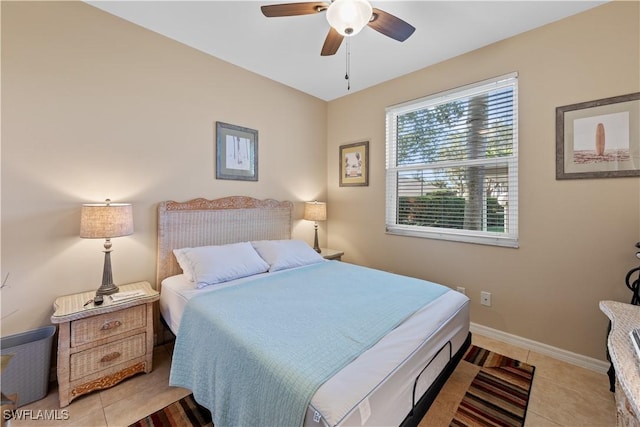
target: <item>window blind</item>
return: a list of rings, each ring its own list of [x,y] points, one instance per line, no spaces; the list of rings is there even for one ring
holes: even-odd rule
[[[517,74],[514,73],[388,108],[386,112],[387,141],[386,176],[386,228],[389,233],[517,247],[518,240],[518,155]]]

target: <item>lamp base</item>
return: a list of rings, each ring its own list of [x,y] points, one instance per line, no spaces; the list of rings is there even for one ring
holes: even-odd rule
[[[119,288],[113,284],[113,280],[110,255],[111,251],[111,246],[110,239],[106,239],[105,248],[105,255],[103,271],[102,283],[96,292],[96,295],[108,295],[119,292]]]
[[[313,248],[317,253],[321,253],[321,248],[319,247],[318,238],[318,228],[317,221],[314,227],[315,232],[314,239],[314,246]]]
[[[106,285],[106,287],[104,284],[100,286],[96,292],[96,295],[108,295],[113,294],[119,292],[119,289],[117,285],[111,284]]]

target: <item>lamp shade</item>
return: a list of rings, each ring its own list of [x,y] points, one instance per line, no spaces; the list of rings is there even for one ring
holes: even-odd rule
[[[315,221],[323,221],[327,219],[326,203],[314,201],[315,202],[306,202],[305,205],[304,216],[302,217],[306,220]]]
[[[133,234],[133,224],[132,205],[124,203],[111,203],[108,201],[103,204],[83,204],[81,211],[80,237],[85,238],[111,238],[125,236]]]
[[[368,24],[372,15],[372,8],[368,1],[364,0],[334,0],[326,11],[326,18],[330,25],[340,34],[344,36],[353,36],[360,32],[364,26]]]

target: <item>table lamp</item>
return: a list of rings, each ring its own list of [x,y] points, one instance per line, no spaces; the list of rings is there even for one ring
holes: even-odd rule
[[[313,247],[316,252],[321,253],[321,250],[318,243],[318,221],[323,221],[327,219],[326,203],[314,201],[315,202],[305,202],[305,208],[304,212],[303,219],[313,221],[315,222],[314,227],[315,232],[314,241],[314,247]]]
[[[104,249],[105,256],[102,283],[96,292],[96,295],[108,295],[118,292],[118,287],[114,285],[113,281],[110,256],[112,244],[110,239],[133,234],[133,224],[132,205],[124,203],[113,203],[107,198],[104,204],[82,204],[81,216],[80,238],[105,238]]]

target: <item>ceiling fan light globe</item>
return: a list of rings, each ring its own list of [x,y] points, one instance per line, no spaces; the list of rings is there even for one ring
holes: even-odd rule
[[[326,11],[326,18],[330,25],[340,34],[344,36],[353,36],[360,32],[370,21],[372,14],[372,8],[368,1],[364,0],[334,0]]]

